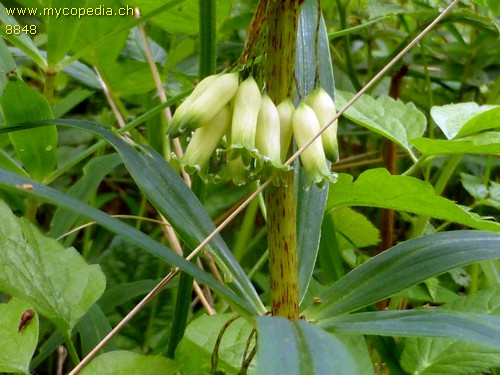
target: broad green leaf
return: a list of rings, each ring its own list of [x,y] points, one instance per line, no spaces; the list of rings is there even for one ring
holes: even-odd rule
[[[133,19],[133,15],[123,16],[113,15],[115,16],[91,16],[83,17],[80,21],[79,30],[74,40],[72,51],[76,53],[81,51],[85,51],[84,59],[90,62],[101,70],[105,70],[110,65],[115,65],[115,61],[125,44],[129,28],[127,27]],[[118,10],[123,5],[116,0],[87,0],[86,8],[97,8]],[[96,44],[96,42],[105,37],[108,38],[106,43]],[[71,20],[74,17],[66,17]]]
[[[28,310],[34,309],[31,304],[13,297],[7,304],[0,304],[0,372],[5,373],[20,373],[29,374],[29,367],[30,361],[35,351],[38,339],[38,329],[39,321],[36,312],[30,321],[19,331],[19,327],[24,313]]]
[[[494,106],[496,107],[487,110],[475,116],[471,119],[465,123],[458,133],[456,137],[463,137],[482,130],[498,128],[500,127],[500,106]],[[481,109],[489,106],[482,106]]]
[[[134,27],[156,16],[178,4],[178,0],[173,0],[167,3],[163,3],[157,8],[146,14],[136,18],[132,18],[128,17],[128,22],[122,22],[118,28],[117,21],[95,24],[98,30],[93,31],[91,23],[84,32],[85,21],[81,28],[75,41],[73,50],[79,50],[70,57],[64,60],[60,65],[65,67],[75,62],[84,56],[91,59],[97,56],[98,51],[104,52],[104,61],[109,60],[109,56],[106,56],[104,47],[119,39],[127,34]],[[94,0],[88,0],[87,6],[94,6],[98,7],[111,5],[116,7],[120,5],[112,0],[107,0],[105,4],[101,1],[97,2]],[[85,17],[88,18],[102,18],[106,19],[109,17]],[[114,17],[115,18],[125,18],[124,16]],[[96,37],[95,39],[92,39],[92,34]],[[81,39],[79,34],[87,34],[81,36]],[[97,36],[92,33],[96,32]],[[111,25],[111,30],[108,26]]]
[[[359,361],[359,357],[368,357],[367,351],[355,353],[352,347],[347,346],[340,338],[302,320],[292,321],[279,317],[258,317],[258,337],[257,370],[258,375],[276,374],[299,375],[303,374],[326,375],[344,374],[357,375],[373,374],[373,368],[366,370],[365,360]]]
[[[96,358],[79,373],[83,375],[93,375],[97,374],[102,375],[144,374],[151,375],[174,375],[179,373],[181,365],[177,362],[159,355],[143,355],[129,351],[113,351],[101,355]]]
[[[19,25],[16,19],[10,15],[8,15],[5,6],[0,2],[0,34],[3,38],[11,43],[22,51],[28,56],[41,68],[45,70],[47,66],[46,60],[31,39],[29,35],[23,32],[18,35],[6,33],[6,25]]]
[[[472,197],[479,200],[484,199],[489,195],[489,191],[487,186],[484,183],[483,179],[480,178],[473,175],[468,174],[464,173],[460,173],[462,185]]]
[[[448,154],[496,154],[500,153],[500,132],[495,132],[486,132],[471,136],[452,140],[429,139],[423,137],[411,139],[412,144],[423,154],[427,156],[431,155]]]
[[[62,15],[60,16],[48,16],[47,35],[47,61],[49,70],[56,71],[60,70],[57,65],[61,60],[62,61],[70,49],[79,30],[83,17],[67,16]],[[50,7],[58,10],[62,9],[68,5],[67,0],[52,0]],[[80,0],[72,6],[77,6],[82,9],[88,9],[87,4],[87,0]],[[92,18],[99,18],[99,16],[93,16]],[[102,17],[106,19],[110,17]]]
[[[317,323],[326,330],[336,333],[380,335],[407,337],[443,337],[466,341],[472,343],[484,345],[495,351],[500,352],[500,318],[485,314],[481,314],[455,311],[441,308],[429,308],[425,309],[405,310],[391,310],[376,312],[367,312],[351,314],[322,320]]]
[[[480,106],[472,101],[467,103],[463,103],[432,107],[430,113],[434,121],[445,135],[447,139],[457,138],[480,130],[489,129],[500,126],[499,118],[500,110],[500,106],[485,105]]]
[[[2,222],[0,229],[0,290],[5,293],[28,301],[36,311],[56,324],[62,332],[69,333],[73,327],[103,292],[105,287],[105,277],[98,265],[88,265],[78,252],[74,248],[65,249],[56,241],[43,235],[30,223],[23,219],[17,218],[10,210],[4,202],[0,202],[0,215]]]
[[[170,32],[182,34],[193,35],[199,33],[199,20],[198,1],[186,0],[178,0],[174,9],[168,12],[162,13],[151,19],[152,23]],[[139,7],[143,15],[149,13],[163,4],[163,0],[135,0],[128,3],[128,4]],[[217,23],[220,24],[230,13],[232,7],[230,1],[217,1],[216,6],[216,13]]]
[[[0,169],[0,188],[35,197],[45,202],[61,207],[74,210],[82,215],[95,221],[111,231],[121,236],[131,243],[136,245],[165,262],[175,266],[195,277],[199,281],[204,283],[216,293],[225,298],[227,302],[241,314],[249,317],[255,314],[255,310],[245,299],[240,297],[227,287],[222,285],[211,276],[183,258],[174,253],[172,250],[156,241],[133,227],[111,217],[110,216],[71,197],[47,186],[35,182],[8,171]],[[34,189],[22,189],[25,184],[31,185]]]
[[[432,185],[424,181],[412,177],[391,175],[383,168],[368,170],[362,173],[354,183],[352,176],[345,174],[339,174],[337,183],[330,186],[329,199],[327,206],[327,210],[334,207],[351,206],[364,206],[385,208],[404,211],[459,223],[473,228],[500,232],[500,223],[484,220],[472,212],[468,212],[448,199],[436,195]]]
[[[337,237],[340,249],[359,248],[375,245],[379,242],[380,238],[378,229],[363,215],[347,207],[341,207],[330,210],[327,214],[331,215],[334,226],[333,230],[337,231]]]
[[[250,339],[250,346],[249,354],[255,343],[255,337],[251,334],[253,327],[244,319],[240,318],[231,322],[230,320],[236,316],[233,314],[217,314],[210,316],[202,316],[196,319],[188,325],[183,338],[178,346],[175,357],[178,361],[184,364],[183,369],[183,374],[194,374],[209,373],[211,368],[211,357],[213,352],[220,332],[227,326],[219,345],[218,356],[218,370],[228,372],[232,374],[237,374],[240,369],[243,359],[245,347]],[[252,365],[249,372],[254,374],[254,369]]]
[[[316,0],[307,0],[301,8],[298,26],[296,69],[298,84],[298,91],[304,95],[312,90],[316,75],[316,65],[318,61],[318,74],[321,84],[330,95],[334,98],[334,80],[328,40],[326,33],[326,28],[322,16],[318,27],[318,14]],[[297,237],[299,253],[299,300],[302,301],[308,288],[317,258],[321,229],[321,224],[328,194],[328,184],[323,190],[315,186],[308,187],[309,181],[301,166],[297,163],[296,179],[297,183]],[[316,37],[317,28],[320,34]],[[316,39],[319,43],[316,49]]]
[[[450,373],[460,375],[474,375],[481,372],[485,372],[491,367],[500,367],[500,349],[494,350],[482,345],[467,343],[461,340],[457,340],[434,338],[410,338],[404,341],[404,348],[401,358],[401,363],[404,369],[412,374],[425,375],[439,375],[445,373]],[[443,308],[453,310],[500,316],[500,286],[496,286],[465,297],[460,297],[453,302],[443,306]]]
[[[500,235],[495,233],[479,231],[452,231],[412,239],[397,245],[370,259],[356,268],[320,295],[320,303],[316,303],[308,307],[304,312],[306,317],[312,319],[322,319],[347,313],[379,301],[416,284],[455,268],[468,264],[485,260],[500,259]]]
[[[41,181],[53,171],[57,162],[57,130],[55,126],[51,126],[43,128],[33,129],[9,134],[11,140],[17,153],[25,168],[33,179]],[[5,88],[2,97],[0,98],[4,119],[7,126],[18,123],[22,123],[50,119],[53,117],[49,105],[43,96],[36,90],[17,78],[11,78]]]
[[[393,141],[405,149],[413,158],[412,145],[410,139],[419,137],[424,133],[426,126],[426,119],[424,114],[418,110],[412,102],[405,104],[398,100],[385,96],[381,96],[375,99],[368,95],[362,95],[343,115],[352,121],[373,131]],[[336,91],[336,103],[339,108],[345,105],[353,96],[353,94],[340,91]]]

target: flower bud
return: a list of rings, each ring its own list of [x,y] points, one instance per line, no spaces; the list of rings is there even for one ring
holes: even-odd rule
[[[304,102],[313,109],[318,119],[319,123],[321,129],[329,124],[336,114],[335,104],[329,94],[323,88],[317,88],[307,95]],[[335,120],[321,135],[323,145],[326,157],[333,162],[337,162],[339,158],[337,135],[338,120]]]
[[[288,151],[290,147],[293,133],[293,129],[292,120],[295,108],[291,99],[286,97],[277,107],[280,119],[280,137],[281,159],[283,161],[287,160]]]
[[[324,179],[326,178],[333,182],[335,181],[335,175],[330,172],[327,164],[325,154],[323,148],[321,137],[318,137],[301,153],[300,158],[302,164],[311,182],[322,186]],[[293,115],[293,134],[299,148],[300,148],[310,141],[320,130],[319,122],[313,110],[303,102],[301,102]]]
[[[192,131],[200,127],[213,118],[234,96],[238,88],[239,79],[237,73],[228,73],[209,77],[199,83],[199,89],[194,91],[179,108],[174,115],[168,129],[168,134],[171,138],[176,137],[188,130]],[[180,110],[179,116],[176,114]]]
[[[189,173],[195,170],[199,172],[204,168],[229,126],[231,118],[229,104],[226,104],[214,117],[203,126],[197,129],[194,133],[180,162],[186,166]]]
[[[253,77],[249,76],[245,81],[241,83],[234,98],[233,107],[232,125],[231,130],[231,147],[236,149],[243,148],[251,152],[255,152],[255,143],[257,120],[261,105],[261,94],[258,86]]]
[[[264,160],[270,161],[274,166],[278,167],[282,166],[280,151],[280,120],[278,110],[270,98],[265,93],[262,97],[261,106],[257,121],[256,146],[260,155],[264,157]]]

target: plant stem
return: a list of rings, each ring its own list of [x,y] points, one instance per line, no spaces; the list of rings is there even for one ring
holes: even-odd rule
[[[267,210],[267,220],[270,276],[271,282],[271,309],[272,315],[286,317],[290,319],[297,319],[299,315],[298,310],[299,303],[298,284],[298,255],[296,231],[296,207],[294,191],[294,176],[292,172],[288,172],[282,177],[286,182],[278,186],[270,185],[265,192],[265,199]],[[293,78],[296,50],[296,44],[297,26],[300,1],[292,0],[285,0],[268,3],[266,16],[267,30],[267,59],[264,71],[267,93],[274,103],[279,103],[285,98],[293,94],[294,82]]]
[[[266,191],[265,197],[268,213],[268,240],[272,306],[271,311],[273,316],[282,316],[291,319],[298,319],[298,256],[296,232],[296,211],[293,184],[293,173],[287,173],[287,186],[282,185],[278,186],[270,185]]]
[[[44,96],[51,107],[53,104],[54,85],[55,79],[57,72],[48,70],[45,73],[44,92]]]

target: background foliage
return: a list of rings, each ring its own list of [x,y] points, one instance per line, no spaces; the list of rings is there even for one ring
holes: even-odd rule
[[[138,6],[141,17],[96,17],[71,18],[8,16],[7,7],[67,6],[65,1],[6,0],[0,4],[0,197],[0,293],[1,372],[52,373],[71,370],[174,265],[186,273],[173,281],[110,341],[83,373],[140,373],[146,367],[153,373],[209,373],[213,367],[231,374],[247,368],[250,373],[387,374],[499,374],[500,300],[499,179],[500,74],[499,5],[496,0],[463,1],[339,120],[340,162],[332,167],[339,175],[338,182],[323,189],[304,190],[300,168],[296,163],[301,307],[306,320],[294,321],[265,316],[269,295],[264,204],[257,198],[208,245],[198,264],[186,261],[172,250],[179,241],[186,256],[254,189],[254,184],[237,187],[230,183],[212,184],[195,177],[190,190],[179,176],[179,164],[165,135],[165,108],[174,109],[202,76],[231,67],[240,56],[256,0],[206,2],[180,1],[139,0],[132,2],[82,0],[73,3],[83,7]],[[316,72],[339,108],[434,18],[445,1],[323,0],[317,52],[314,46],[318,15],[315,1],[307,0],[301,12],[296,73],[299,97],[312,89]],[[37,25],[37,34],[7,35],[5,25]],[[211,309],[201,305],[186,274],[200,282]],[[19,318],[29,308],[37,314],[21,331]],[[175,228],[175,239],[158,220],[160,213]],[[61,344],[68,350],[69,359],[57,349]],[[91,219],[100,224],[81,228]],[[122,221],[110,215],[130,215]]]

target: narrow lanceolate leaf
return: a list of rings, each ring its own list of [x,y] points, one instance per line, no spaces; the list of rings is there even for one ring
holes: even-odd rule
[[[356,353],[340,337],[330,334],[318,327],[301,320],[292,321],[279,317],[259,317],[258,322],[258,336],[257,373],[262,375],[275,374],[300,375],[304,374],[355,375],[366,375],[373,374],[373,366],[366,366],[368,355],[366,348]]]
[[[0,341],[0,372],[5,373],[29,373],[29,368],[30,362],[36,348],[38,339],[38,317],[31,304],[16,298],[12,298],[7,304],[0,304]],[[21,321],[26,321],[26,324],[22,325]],[[25,320],[30,316],[29,322]]]
[[[215,228],[211,218],[193,193],[185,184],[176,171],[167,163],[163,157],[153,150],[138,144],[108,127],[86,121],[74,120],[52,120],[30,125],[16,127],[20,129],[56,124],[72,127],[92,132],[104,138],[115,147],[127,168],[140,188],[161,214],[167,218],[188,246],[193,249],[209,235]],[[257,312],[265,312],[265,308],[252,284],[241,267],[234,258],[221,236],[216,236],[207,246],[223,271],[226,278],[232,289],[237,290],[238,296],[232,291],[215,283],[214,279],[199,271],[194,265],[173,254],[165,254],[165,248],[137,233],[133,235],[116,221],[104,217],[95,212],[82,207],[80,202],[76,206],[73,199],[73,203],[67,203],[66,207],[76,210],[80,208],[79,212],[93,218],[109,228],[126,236],[127,239],[161,258],[209,284],[214,290],[227,298],[238,310],[247,315]],[[51,202],[57,205],[61,204],[61,198],[54,198]],[[4,178],[12,182],[12,176],[4,172]],[[43,189],[45,193],[54,197],[54,192]],[[32,194],[41,193],[38,186]]]
[[[462,340],[437,338],[410,338],[404,341],[404,348],[401,359],[402,366],[408,373],[422,375],[438,375],[446,373],[450,373],[463,375],[468,374],[472,375],[484,372],[491,368],[500,366],[500,349],[496,350],[485,346],[483,342],[479,344],[469,343]],[[454,302],[444,305],[443,308],[458,311],[492,315],[500,318],[500,287],[497,285],[471,295],[457,298]]]
[[[317,75],[316,68],[318,68],[320,83],[332,98],[334,96],[334,78],[328,36],[323,16],[320,17],[319,34],[316,39],[316,33],[318,22],[317,2],[313,0],[306,0],[302,7],[298,25],[296,71],[299,92],[305,94],[309,93]],[[297,187],[297,236],[299,256],[299,300],[302,301],[309,285],[316,261],[319,247],[322,220],[328,194],[328,185],[320,189],[316,186],[311,186],[308,190],[309,181],[303,169],[298,162],[296,175]],[[314,45],[317,39],[318,46]],[[292,105],[292,116],[294,110]]]
[[[74,248],[65,249],[56,241],[44,236],[30,223],[22,219],[18,219],[10,210],[5,203],[0,202],[0,215],[2,222],[0,229],[0,289],[3,293],[23,299],[29,302],[37,312],[52,321],[60,328],[61,332],[69,333],[72,328],[104,291],[105,285],[105,277],[98,265],[88,265],[78,252]]]
[[[104,375],[127,374],[169,375],[178,374],[180,369],[181,365],[177,362],[159,355],[143,355],[129,351],[113,351],[102,354],[96,358],[80,372],[83,375],[90,375],[97,374]]]
[[[386,96],[381,96],[376,99],[364,94],[360,99],[355,102],[344,114],[348,119],[377,133],[389,139],[403,147],[413,158],[412,146],[409,139],[420,137],[423,133],[426,127],[426,119],[423,113],[418,110],[413,103],[404,103]],[[354,95],[350,93],[337,91],[336,96],[336,104],[340,108]]]
[[[500,318],[489,315],[455,311],[441,308],[420,309],[398,311],[392,310],[360,313],[325,319],[318,322],[320,326],[329,331],[337,333],[360,334],[408,337],[438,337],[456,339],[486,346],[495,351],[500,352]]]
[[[352,176],[345,174],[339,174],[337,183],[330,186],[330,195],[327,208],[347,206],[364,206],[385,208],[405,211],[458,223],[478,229],[500,232],[500,223],[483,219],[473,212],[466,211],[452,201],[436,195],[434,189],[429,183],[407,176],[394,176],[389,174],[386,169],[369,169],[362,173],[354,183]]]
[[[17,132],[12,132],[9,135],[17,154],[21,160],[25,168],[33,179],[41,181],[53,171],[57,162],[57,130],[55,126],[48,126],[48,127],[33,129]],[[15,77],[13,77],[6,86],[0,101],[6,126],[19,123],[27,123],[40,120],[52,119],[52,113],[48,104],[44,97],[37,91]]]
[[[321,303],[317,303],[310,306],[304,311],[305,316],[312,319],[322,319],[347,313],[369,305],[434,276],[458,267],[471,263],[500,258],[500,234],[483,231],[455,231],[435,234],[410,240],[400,244],[372,258],[335,283],[320,296]]]
[[[51,188],[20,176],[11,172],[0,169],[0,188],[26,194],[37,198],[50,204],[72,210],[99,223],[104,227],[121,236],[128,241],[160,259],[162,261],[180,268],[208,286],[218,294],[223,297],[237,310],[244,315],[247,316],[253,315],[256,310],[227,287],[222,285],[208,274],[176,254],[172,250],[156,241],[142,232],[137,230],[133,227],[122,222],[78,200]],[[26,185],[31,188],[25,190]]]

